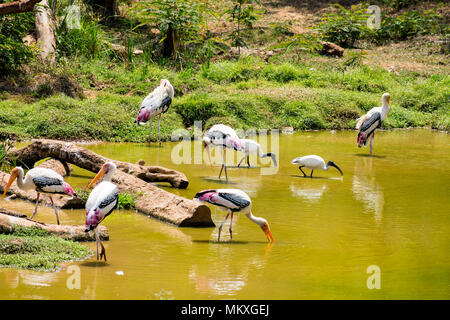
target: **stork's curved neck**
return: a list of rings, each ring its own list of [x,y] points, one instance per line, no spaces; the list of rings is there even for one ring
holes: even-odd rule
[[[112,182],[111,181],[111,180],[113,176],[116,171],[116,168],[114,167],[110,167],[110,168],[106,174],[104,175],[103,180],[104,181]]]
[[[20,189],[24,189],[26,186],[24,175],[24,170],[20,167],[18,167],[17,184]]]
[[[262,218],[254,216],[251,212],[245,214],[249,220],[250,220],[260,226],[262,226],[265,222],[266,221]]]

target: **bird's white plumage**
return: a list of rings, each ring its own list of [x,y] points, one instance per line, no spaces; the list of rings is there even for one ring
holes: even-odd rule
[[[57,173],[53,170],[46,168],[42,168],[38,167],[30,169],[25,176],[24,180],[23,178],[24,172],[22,168],[18,167],[18,172],[19,172],[18,176],[17,183],[20,188],[24,190],[36,190],[37,187],[33,180],[33,179],[42,177],[43,178],[55,179],[60,182],[55,185],[49,185],[42,188],[40,192],[55,193],[64,192],[64,187],[62,184],[64,181],[63,177]]]
[[[86,203],[86,210],[91,210],[97,208],[100,204],[103,201],[113,194],[114,194],[118,193],[118,189],[116,185],[108,181],[103,181],[95,187],[90,194],[88,199]],[[109,208],[105,208],[104,210],[105,212],[109,212],[112,208],[113,207]],[[115,203],[114,203],[110,205],[115,205]]]
[[[388,114],[390,109],[389,105],[389,101],[390,97],[388,93],[384,93],[386,94],[383,94],[381,99],[382,101],[382,106],[380,107],[375,107],[371,109],[364,115],[357,119],[358,121],[356,125],[356,129],[360,129],[364,122],[369,119],[373,114],[377,113],[377,112],[381,114],[381,120],[384,121],[384,120]]]
[[[314,170],[319,169],[326,170],[325,160],[321,157],[316,155],[308,155],[306,156],[298,157],[292,160],[292,164],[297,164],[305,167],[306,168]]]
[[[168,93],[163,87],[159,86],[158,87],[154,89],[155,90],[148,95],[147,95],[141,104],[140,109],[140,111],[149,111],[149,118],[152,118],[159,114],[163,112],[163,108],[161,108],[162,100],[168,96]]]
[[[237,147],[240,149],[242,146],[241,140],[238,136],[235,130],[228,126],[221,124],[216,124],[211,127],[205,134],[205,135],[213,145],[217,146],[221,146],[225,145],[226,147],[231,148]]]

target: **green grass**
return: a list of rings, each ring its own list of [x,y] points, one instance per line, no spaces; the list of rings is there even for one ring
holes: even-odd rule
[[[136,193],[120,192],[119,195],[117,208],[120,209],[127,209],[134,208],[136,204],[136,202],[139,198],[141,195],[141,193]],[[79,198],[86,202],[88,200],[91,190],[86,191],[85,189],[76,188],[75,192]]]
[[[60,94],[40,98],[31,103],[15,98],[0,100],[0,136],[17,136],[22,139],[43,137],[66,140],[91,140],[145,142],[148,136],[148,126],[138,126],[134,122],[141,101],[158,84],[160,78],[168,78],[175,87],[175,98],[168,112],[162,116],[161,128],[162,140],[169,140],[173,129],[191,127],[196,120],[202,120],[204,129],[216,123],[224,123],[239,128],[276,128],[291,126],[298,130],[313,129],[352,129],[357,118],[372,107],[380,105],[380,97],[385,92],[391,92],[392,111],[383,125],[387,128],[422,127],[426,126],[441,130],[449,130],[450,75],[442,74],[422,74],[410,72],[391,73],[384,69],[365,65],[347,67],[342,60],[333,59],[333,63],[316,61],[313,55],[309,61],[299,61],[295,63],[283,61],[268,63],[256,58],[245,58],[238,61],[224,61],[211,64],[209,69],[201,66],[180,71],[135,60],[133,69],[123,63],[109,63],[103,60],[74,60],[63,67],[66,73],[72,74],[83,87],[89,89],[93,86],[98,97],[80,100]],[[152,139],[157,140],[157,125],[154,121]]]
[[[0,233],[0,267],[30,269],[42,271],[54,271],[58,268],[59,263],[84,259],[88,257],[92,254],[89,248],[73,241],[65,240],[47,233],[46,231],[35,228],[18,228],[13,233],[6,235]]]

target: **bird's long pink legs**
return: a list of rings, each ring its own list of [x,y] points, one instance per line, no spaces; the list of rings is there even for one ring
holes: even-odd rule
[[[370,155],[373,155],[373,144],[375,132],[372,134],[372,136],[370,142]]]
[[[223,227],[223,226],[228,218],[231,213],[232,215],[232,213],[229,209],[228,212],[225,218],[222,223],[219,227],[218,238],[218,242],[220,242],[220,237],[221,231]],[[230,226],[230,236],[231,234],[231,224]]]
[[[161,118],[162,114],[160,112],[159,116],[158,127],[158,137],[159,145],[161,145],[160,130],[160,126]]]
[[[95,231],[96,244],[97,260],[100,260],[101,260],[103,257],[106,263],[107,260],[106,255],[106,251],[101,241],[98,233],[98,229],[96,227],[94,233]],[[99,249],[98,247],[100,243],[101,249],[100,255],[99,254]],[[100,257],[100,259],[98,258]]]
[[[150,119],[149,128],[149,133],[148,142],[151,142],[151,138],[152,126],[152,122],[153,118]]]
[[[219,174],[219,179],[220,179],[223,169],[225,169],[226,182],[227,181],[228,183],[227,170],[225,160],[225,152],[223,148],[221,147],[219,147],[221,150],[223,162],[221,170]]]
[[[38,192],[36,192],[37,196],[36,197],[36,205],[33,213],[31,217],[30,218],[32,221],[33,219],[33,218],[37,212],[38,208],[39,199],[40,197],[40,193]]]
[[[57,221],[58,226],[60,224],[59,220],[57,207],[55,205],[51,196],[49,196],[51,203],[54,209]]]

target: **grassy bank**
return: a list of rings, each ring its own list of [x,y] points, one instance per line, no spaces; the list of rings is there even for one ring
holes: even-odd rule
[[[161,125],[163,139],[169,139],[172,131],[178,128],[190,128],[196,120],[202,120],[204,129],[216,123],[225,123],[237,128],[279,128],[291,125],[295,130],[314,129],[352,129],[358,117],[374,106],[379,106],[382,93],[391,92],[392,111],[384,124],[385,128],[426,127],[449,131],[450,78],[446,73],[390,72],[386,69],[359,63],[354,66],[347,66],[344,60],[329,58],[321,61],[312,55],[295,62],[277,61],[268,64],[261,59],[250,57],[235,61],[223,61],[204,66],[176,71],[172,69],[137,61],[132,68],[123,63],[111,64],[101,60],[77,60],[66,64],[63,72],[74,75],[77,82],[81,84],[87,97],[83,99],[72,98],[60,93],[40,97],[38,92],[31,92],[28,96],[5,94],[0,102],[0,137],[10,136],[22,139],[42,137],[60,139],[86,139],[139,142],[146,141],[148,134],[148,126],[138,126],[133,122],[143,97],[158,84],[160,78],[168,78],[175,87],[175,98],[169,112],[163,116]],[[153,138],[157,139],[157,126],[153,125]]]
[[[87,247],[75,242],[62,239],[58,237],[49,234],[43,230],[32,228],[21,228],[8,235],[0,234],[0,268],[10,267],[15,268],[31,269],[42,271],[55,271],[58,267],[59,263],[73,261],[83,259],[88,257],[92,254]]]

